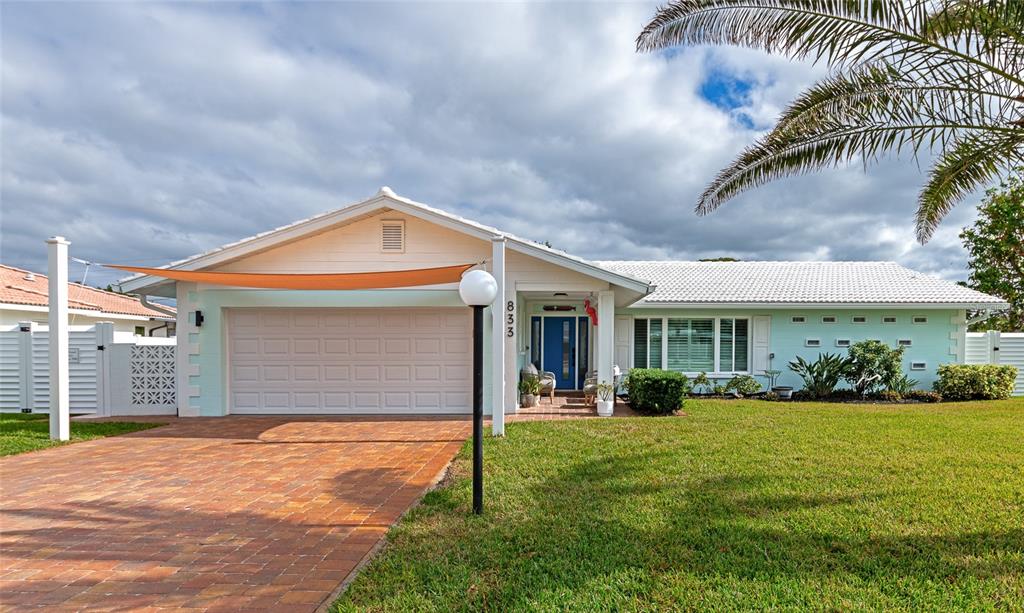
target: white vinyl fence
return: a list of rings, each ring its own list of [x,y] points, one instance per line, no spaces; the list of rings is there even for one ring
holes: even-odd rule
[[[1024,395],[1024,333],[1001,333],[997,331],[986,331],[988,332],[967,333],[965,348],[965,361],[969,364],[992,364],[1011,365],[1017,367],[1018,373],[1016,380],[1014,395]]]
[[[102,322],[93,325],[70,326],[69,376],[71,414],[114,415],[174,415],[176,411],[175,384],[175,338],[138,337],[126,332],[115,332],[112,323]],[[18,412],[24,409],[44,413],[49,410],[49,355],[48,328],[28,321],[17,325],[0,327],[0,412]]]

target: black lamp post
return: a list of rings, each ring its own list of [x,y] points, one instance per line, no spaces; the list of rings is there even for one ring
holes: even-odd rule
[[[482,447],[483,425],[483,312],[485,307],[493,303],[497,293],[497,282],[491,274],[483,270],[473,270],[464,275],[459,286],[460,296],[464,303],[473,308],[473,485],[473,514],[481,514],[483,503],[483,452]]]

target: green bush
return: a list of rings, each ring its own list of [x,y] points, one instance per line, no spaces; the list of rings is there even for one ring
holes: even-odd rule
[[[925,403],[933,403],[942,401],[942,396],[936,392],[924,390],[912,390],[903,396],[907,400],[912,400]]]
[[[826,398],[831,395],[833,391],[846,371],[849,363],[849,359],[835,354],[823,353],[813,362],[808,362],[798,355],[796,360],[789,363],[789,368],[804,380],[804,390],[809,398],[816,399]]]
[[[761,391],[762,387],[760,383],[752,376],[748,375],[737,375],[727,382],[726,389],[728,391],[733,390],[743,396],[750,396],[756,394]]]
[[[849,361],[844,378],[860,396],[864,396],[880,389],[890,390],[899,392],[898,386],[906,381],[902,369],[903,347],[893,348],[877,340],[867,340],[855,343],[849,349]]]
[[[984,400],[1009,398],[1013,391],[1017,372],[1016,367],[1008,365],[974,364],[945,364],[938,367],[938,379],[934,384],[934,389],[946,400]]]
[[[912,379],[904,373],[901,372],[898,376],[891,378],[887,384],[887,389],[883,391],[895,393],[901,396],[906,396],[913,391],[920,381]]]
[[[683,407],[684,398],[690,391],[689,379],[684,375],[673,371],[665,371],[658,369],[631,369],[628,375],[626,385],[628,390],[630,406],[637,411],[666,414],[679,410]]]

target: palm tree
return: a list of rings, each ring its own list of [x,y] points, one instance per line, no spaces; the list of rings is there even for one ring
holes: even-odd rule
[[[919,194],[915,225],[919,242],[926,242],[949,210],[973,191],[1024,162],[1024,0],[676,0],[659,10],[637,39],[637,51],[653,51],[677,45],[737,45],[826,64],[831,73],[792,101],[771,131],[747,149],[716,177],[700,197],[695,211],[703,216],[740,193],[773,180],[858,160],[875,163],[883,153],[935,153],[935,161]]]

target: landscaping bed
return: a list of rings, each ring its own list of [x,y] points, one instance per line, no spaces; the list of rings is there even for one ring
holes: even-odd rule
[[[617,419],[511,423],[506,437],[485,439],[485,512],[481,517],[470,514],[470,457],[468,444],[452,465],[450,481],[430,494],[389,535],[387,546],[334,605],[335,611],[696,610],[774,609],[859,610],[982,610],[1019,608],[1024,599],[1024,412],[1024,399],[903,406],[701,400],[686,401],[687,419]]]
[[[71,443],[144,430],[163,425],[158,423],[114,422],[95,422],[71,421],[71,441],[52,441],[49,437],[49,417],[45,414],[0,413],[0,457]]]

